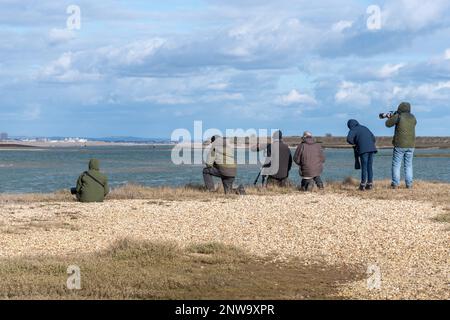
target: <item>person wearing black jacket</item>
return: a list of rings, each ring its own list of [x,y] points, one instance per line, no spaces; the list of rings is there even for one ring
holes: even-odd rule
[[[264,182],[264,177],[268,177],[266,183],[283,187],[287,186],[289,182],[288,181],[289,173],[292,167],[293,161],[291,152],[288,145],[283,142],[282,137],[282,132],[278,130],[273,133],[271,143],[264,146],[257,145],[256,151],[266,150],[266,161],[261,171]]]
[[[362,190],[371,190],[373,187],[373,162],[374,154],[378,152],[375,143],[376,139],[372,132],[366,127],[359,124],[357,120],[352,119],[348,121],[347,125],[350,130],[347,137],[347,142],[355,147],[356,153],[359,157],[361,164],[361,181],[359,189]]]

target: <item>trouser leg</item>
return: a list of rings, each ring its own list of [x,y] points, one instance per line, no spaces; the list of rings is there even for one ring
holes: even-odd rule
[[[215,191],[215,187],[213,178],[214,176],[219,177],[220,177],[220,173],[219,170],[213,167],[207,167],[203,169],[203,177],[206,188],[210,191]]]
[[[414,149],[407,149],[404,155],[404,166],[405,178],[406,186],[410,188],[413,184],[413,163]]]
[[[396,147],[395,147],[393,151],[392,166],[392,185],[395,186],[399,186],[400,182],[400,173],[401,165],[403,157],[403,153],[401,149]]]
[[[361,165],[361,185],[366,185],[367,181],[368,171],[368,162],[369,154],[367,153],[363,153],[365,154],[360,155]]]
[[[302,190],[305,191],[312,191],[314,187],[314,180],[312,179],[302,179],[302,183],[301,181],[302,186]]]
[[[232,192],[233,188],[233,183],[235,179],[234,177],[222,177],[222,181],[225,194],[228,194]]]
[[[373,161],[374,153],[370,153],[368,154],[367,171],[367,179],[368,184],[373,184]]]
[[[324,187],[323,182],[320,176],[318,176],[314,178],[314,181],[319,189],[323,189]]]

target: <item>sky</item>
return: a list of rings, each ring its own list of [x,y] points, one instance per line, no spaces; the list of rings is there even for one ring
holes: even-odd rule
[[[175,129],[184,128],[193,131],[194,120],[203,121],[203,128],[232,129],[281,129],[285,135],[301,135],[305,129],[317,134],[345,135],[347,119],[355,118],[378,135],[392,135],[379,118],[378,113],[393,110],[403,101],[409,101],[418,120],[417,134],[429,136],[450,136],[450,0],[393,0],[389,1],[325,0],[280,0],[274,1],[240,0],[94,1],[89,0],[51,1],[47,0],[33,1],[0,0],[0,130],[16,136],[72,136],[89,137],[128,136],[168,138]],[[76,5],[80,14],[67,8]],[[373,11],[373,5],[381,11]]]

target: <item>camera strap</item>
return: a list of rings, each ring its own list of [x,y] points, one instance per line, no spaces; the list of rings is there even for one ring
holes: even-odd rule
[[[83,173],[92,179],[104,188],[106,186],[102,183],[97,179],[90,174],[88,174],[90,173],[86,171],[86,172]]]

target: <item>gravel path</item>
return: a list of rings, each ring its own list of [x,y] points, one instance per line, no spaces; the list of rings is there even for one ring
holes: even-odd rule
[[[367,290],[367,279],[342,286],[341,293],[343,297],[378,299],[383,298],[395,299],[424,298],[450,299],[450,241],[448,225],[430,220],[445,211],[441,208],[436,208],[430,203],[411,201],[367,200],[335,194],[304,194],[300,193],[280,196],[248,196],[235,199],[225,199],[185,201],[124,200],[110,201],[101,204],[53,203],[0,204],[0,257],[56,255],[91,252],[107,248],[115,239],[130,238],[157,241],[175,241],[180,244],[217,241],[237,246],[257,255],[275,255],[280,261],[295,255],[305,261],[324,261],[334,265],[351,264],[360,265],[363,273],[369,265],[375,265],[381,272],[381,289]]]

